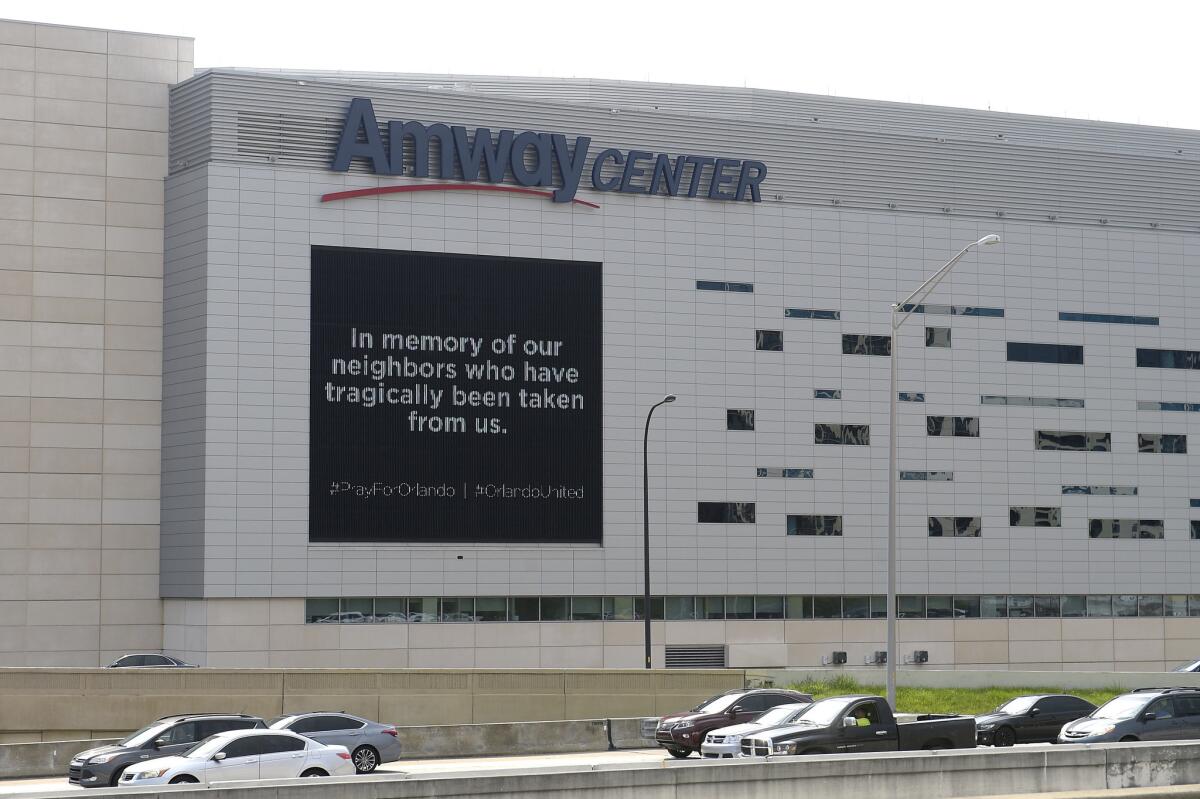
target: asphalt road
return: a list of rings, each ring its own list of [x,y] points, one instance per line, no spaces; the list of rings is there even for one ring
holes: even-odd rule
[[[650,749],[522,756],[442,759],[434,760],[408,760],[382,765],[376,773],[398,772],[419,775],[452,774],[461,772],[487,770],[538,769],[558,767],[574,767],[604,764],[651,764],[660,762],[669,757],[661,748]],[[34,779],[0,780],[0,796],[10,797],[29,796],[45,793],[68,791],[84,792],[88,790],[68,783],[64,777]],[[129,793],[141,793],[132,789]]]

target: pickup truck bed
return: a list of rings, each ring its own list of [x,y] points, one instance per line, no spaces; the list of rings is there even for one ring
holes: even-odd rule
[[[915,721],[902,721],[897,724],[899,750],[909,750],[955,748],[974,748],[976,733],[974,717],[939,714],[919,715]]]

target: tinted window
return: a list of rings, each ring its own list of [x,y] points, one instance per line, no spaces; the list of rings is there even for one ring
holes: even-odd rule
[[[196,722],[182,722],[173,726],[157,737],[161,739],[166,739],[165,745],[172,745],[193,743],[205,736],[197,737],[197,726]]]
[[[1148,367],[1195,370],[1200,368],[1200,352],[1192,351],[1151,349],[1138,348],[1136,356],[1137,367]]]
[[[1153,702],[1147,707],[1145,712],[1154,714],[1157,720],[1172,718],[1175,716],[1171,699],[1163,698]]]
[[[1106,452],[1111,451],[1111,433],[1105,432],[1073,432],[1038,430],[1035,434],[1035,449],[1044,450]]]
[[[1041,527],[1061,527],[1061,508],[1055,507],[1035,507],[1015,506],[1010,508],[1010,526]]]
[[[122,658],[116,661],[116,665],[122,667],[143,666],[146,662],[146,657],[142,655],[131,655]]]
[[[1059,312],[1059,319],[1063,321],[1073,321],[1118,324],[1128,324],[1157,326],[1159,322],[1158,317],[1146,316],[1123,315],[1103,313],[1068,312]]]
[[[262,753],[261,742],[264,737],[259,735],[242,737],[229,742],[222,749],[226,754],[227,759],[254,755],[258,755]]]
[[[761,694],[751,694],[741,698],[736,705],[739,710],[749,712],[760,712],[766,710],[770,705],[767,704],[767,695]]]
[[[788,308],[785,311],[785,317],[794,318],[814,319],[825,320],[840,320],[840,311],[835,310]]]
[[[858,354],[886,356],[890,355],[890,348],[891,340],[889,336],[844,334],[842,338],[842,348],[843,354]]]
[[[765,707],[768,709],[784,704],[792,704],[797,702],[796,698],[785,695],[773,694],[765,695]]]
[[[752,431],[755,429],[754,416],[754,410],[748,409],[727,409],[727,430],[736,431]]]
[[[292,736],[271,735],[269,736],[260,736],[261,745],[263,754],[267,754],[281,752],[300,751],[304,749],[306,745],[303,740]]]
[[[1180,434],[1148,434],[1138,433],[1138,452],[1146,453],[1187,454],[1187,436]]]
[[[927,416],[927,435],[932,436],[979,437],[979,419],[975,417],[943,416]]]
[[[766,351],[783,351],[782,335],[781,331],[771,330],[756,330],[756,349]]]
[[[928,517],[928,536],[933,537],[979,537],[981,533],[981,517],[967,517]]]
[[[317,732],[320,721],[320,717],[307,717],[294,721],[286,727],[295,733],[303,734]]]
[[[1056,713],[1069,712],[1075,709],[1073,703],[1069,700],[1063,697],[1047,697],[1039,701],[1035,706],[1041,711],[1047,713]]]
[[[1067,364],[1083,364],[1083,347],[1077,345],[1008,342],[1007,348],[1009,361],[1022,362],[1033,362]]]
[[[942,327],[926,327],[926,347],[938,347],[947,348],[951,347],[951,329]]]
[[[699,502],[698,507],[698,523],[755,523],[755,503],[749,502]]]
[[[1178,716],[1193,716],[1200,715],[1200,696],[1176,696],[1174,700],[1175,711]]]
[[[787,520],[787,535],[822,536],[841,536],[843,532],[843,521],[841,516],[829,515],[788,515]]]
[[[257,724],[256,720],[249,719],[216,719],[198,721],[197,740],[202,740],[212,735],[232,730],[254,728]]]
[[[169,666],[174,665],[174,661],[167,657],[160,655],[147,655],[143,657],[145,660],[144,665],[149,666]]]
[[[348,717],[339,715],[316,716],[317,725],[314,731],[319,732],[352,729],[358,729],[364,726],[364,723]]]
[[[869,425],[827,424],[814,424],[814,438],[816,444],[855,445],[870,445],[870,430]]]
[[[1094,538],[1117,538],[1160,539],[1164,538],[1164,526],[1162,520],[1130,519],[1089,519],[1089,537]]]

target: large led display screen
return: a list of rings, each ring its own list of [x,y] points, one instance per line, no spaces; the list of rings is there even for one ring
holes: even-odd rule
[[[600,542],[602,537],[601,264],[587,262],[316,247],[312,249],[309,537],[312,542]]]

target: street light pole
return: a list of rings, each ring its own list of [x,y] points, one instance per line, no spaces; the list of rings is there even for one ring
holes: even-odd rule
[[[891,332],[889,418],[889,485],[887,555],[887,642],[886,687],[887,699],[892,709],[896,708],[897,631],[897,591],[898,461],[898,414],[899,328],[968,251],[977,246],[998,244],[1001,240],[997,234],[989,234],[965,247],[906,298],[891,305]]]
[[[643,478],[644,564],[644,601],[643,608],[645,639],[645,668],[649,670],[652,666],[651,645],[651,591],[650,568],[650,547],[648,510],[649,506],[648,499],[649,490],[648,485],[648,436],[651,418],[655,410],[662,405],[674,402],[677,396],[673,394],[668,394],[660,401],[650,408],[647,414],[643,442],[643,461],[644,471]]]

